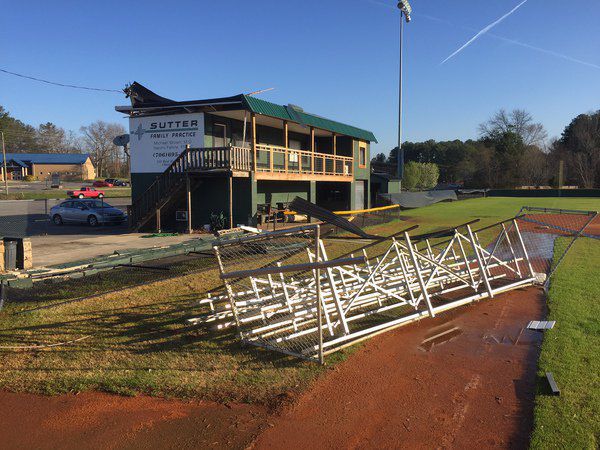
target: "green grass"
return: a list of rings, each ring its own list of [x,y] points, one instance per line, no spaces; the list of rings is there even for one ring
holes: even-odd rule
[[[0,349],[0,388],[15,391],[45,393],[77,392],[92,389],[124,394],[147,393],[152,395],[269,402],[284,392],[303,390],[327,368],[253,348],[242,348],[233,332],[214,332],[207,328],[187,326],[185,319],[206,312],[196,304],[199,297],[221,285],[215,268],[199,274],[189,274],[176,279],[160,280],[87,300],[59,305],[62,299],[76,296],[80,291],[61,294],[61,285],[44,292],[20,295],[20,302],[9,302],[0,313],[0,346],[16,346],[66,342],[83,337],[90,336],[74,344],[34,351]],[[401,213],[408,220],[372,227],[370,232],[386,234],[401,230],[414,223],[422,224],[415,234],[456,225],[477,217],[482,218],[481,226],[513,216],[522,205],[580,209],[600,209],[600,199],[520,199],[494,198],[440,204]],[[82,295],[88,295],[96,289],[106,289],[107,280],[95,280],[93,276],[78,285]],[[327,248],[330,257],[354,250],[356,244],[329,241]],[[347,358],[352,349],[327,357],[328,368]],[[132,279],[112,280],[114,290],[131,284]],[[23,310],[51,304],[55,307],[19,314]]]
[[[539,364],[540,390],[535,406],[535,428],[531,445],[534,449],[560,448],[595,449],[600,448],[600,241],[585,238],[578,240],[557,271],[551,285],[549,293],[549,319],[558,321],[555,328],[545,332]],[[561,392],[560,397],[547,396],[545,387],[544,372],[552,372]]]
[[[73,189],[55,189],[39,191],[17,192],[10,192],[10,188],[8,196],[4,193],[0,193],[0,200],[27,200],[50,199],[59,199],[67,197],[67,191]],[[112,188],[100,189],[105,191],[106,198],[122,198],[131,196],[131,188]]]

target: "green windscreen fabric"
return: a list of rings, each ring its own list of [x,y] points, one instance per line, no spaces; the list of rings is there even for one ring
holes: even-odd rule
[[[457,196],[454,190],[434,190],[430,191],[411,192],[405,191],[401,193],[389,194],[379,194],[393,204],[397,204],[404,208],[416,208],[426,206],[443,201],[453,201],[457,200]]]

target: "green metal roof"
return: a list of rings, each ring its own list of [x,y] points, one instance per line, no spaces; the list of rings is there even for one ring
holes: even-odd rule
[[[307,113],[296,107],[290,106],[284,106],[273,103],[248,95],[243,95],[250,111],[267,116],[278,118],[325,130],[371,142],[378,142],[372,132],[315,115]]]

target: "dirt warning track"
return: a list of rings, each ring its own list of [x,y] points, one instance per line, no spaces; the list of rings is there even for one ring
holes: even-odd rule
[[[534,287],[502,295],[497,298],[456,310],[436,319],[429,319],[374,338],[344,364],[334,369],[272,423],[272,427],[261,434],[254,443],[254,448],[412,448],[527,448],[532,427],[537,358],[542,334],[524,329],[529,320],[545,317],[545,304],[542,292]]]
[[[276,415],[270,415],[267,408],[259,405],[225,405],[208,402],[169,400],[142,396],[125,397],[96,393],[50,397],[0,392],[0,404],[5,413],[0,421],[0,439],[3,448],[18,449],[32,448],[41,449],[223,448],[290,449],[325,448],[527,448],[532,427],[537,358],[542,334],[524,329],[528,321],[545,317],[545,302],[542,292],[535,287],[502,294],[497,298],[454,310],[435,319],[427,319],[371,339],[344,363],[334,368],[314,383],[313,387]]]

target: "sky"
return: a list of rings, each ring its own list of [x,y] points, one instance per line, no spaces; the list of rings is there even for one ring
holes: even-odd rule
[[[160,95],[177,100],[211,98],[274,88],[259,97],[279,104],[297,103],[307,111],[373,131],[378,140],[371,153],[386,153],[397,144],[399,17],[394,0],[273,0],[121,1],[83,2],[62,0],[15,2],[3,1],[0,29],[0,69],[63,83],[118,90],[136,80]],[[574,116],[600,108],[600,2],[596,0],[412,0],[413,20],[405,26],[403,140],[415,141],[477,138],[477,126],[499,109],[524,108],[546,126],[550,136],[558,136]],[[128,103],[123,94],[82,90],[53,86],[0,73],[0,103],[15,117],[35,126],[49,121],[72,131],[99,119],[128,125],[126,119],[113,108]],[[482,31],[479,36],[445,62],[441,63]],[[492,24],[516,8],[513,12],[487,31]]]

